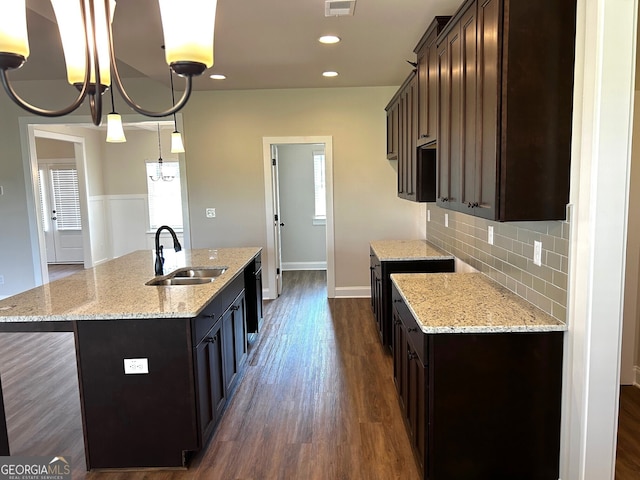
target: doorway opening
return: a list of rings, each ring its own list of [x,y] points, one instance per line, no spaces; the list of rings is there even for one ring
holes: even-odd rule
[[[264,273],[265,298],[276,299],[282,290],[282,271],[287,270],[326,270],[328,299],[335,297],[333,202],[333,179],[332,136],[311,136],[307,137],[263,137],[263,150],[265,181],[265,202],[267,246],[263,261],[266,266]]]

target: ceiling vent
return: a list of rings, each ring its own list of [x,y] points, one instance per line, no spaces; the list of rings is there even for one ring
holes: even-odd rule
[[[354,12],[356,0],[325,0],[325,17],[336,16],[352,16]]]

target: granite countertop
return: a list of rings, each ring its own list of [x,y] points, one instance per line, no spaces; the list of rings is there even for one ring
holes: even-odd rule
[[[373,251],[380,261],[426,260],[453,259],[454,256],[445,252],[437,247],[429,243],[425,240],[382,240],[378,241],[371,241],[370,246]]]
[[[262,250],[258,247],[240,248],[196,249],[177,252],[167,248],[164,253],[165,260],[164,269],[165,274],[182,267],[228,266],[225,273],[210,283],[186,286],[146,286],[146,282],[154,278],[154,251],[137,251],[53,282],[32,289],[0,301],[0,323],[13,322],[63,321],[107,319],[182,318],[195,317],[219,291],[223,289]]]
[[[391,278],[423,332],[430,334],[435,333],[477,333],[567,331],[566,325],[480,273],[436,273],[418,274],[392,274]]]

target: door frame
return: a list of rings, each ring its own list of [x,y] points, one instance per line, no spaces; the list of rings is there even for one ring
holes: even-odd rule
[[[36,124],[27,124],[28,157],[24,164],[27,193],[27,201],[30,220],[32,245],[32,254],[34,262],[34,276],[36,285],[49,282],[47,257],[44,230],[41,217],[38,213],[38,161],[36,149],[36,138],[45,138],[73,143],[74,149],[75,164],[77,169],[81,218],[83,228],[82,232],[83,242],[83,263],[85,268],[93,267],[88,208],[88,190],[86,170],[85,139],[77,136],[40,130]]]
[[[271,145],[294,144],[325,144],[325,152],[326,214],[326,247],[327,269],[327,298],[335,298],[335,248],[333,208],[333,155],[332,136],[294,136],[290,137],[263,137],[263,154],[266,236],[266,267],[263,271],[264,289],[264,295],[268,300],[277,298],[275,258],[275,243],[274,212]]]

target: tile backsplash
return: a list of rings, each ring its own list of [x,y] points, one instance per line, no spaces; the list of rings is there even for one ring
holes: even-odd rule
[[[506,223],[490,221],[465,214],[439,208],[434,204],[427,204],[430,219],[427,223],[427,240],[460,259],[561,321],[566,322],[569,235],[570,225],[567,221],[521,222]],[[534,264],[534,241],[540,241],[542,245],[541,267]],[[493,246],[488,243],[488,226],[493,226],[494,232]],[[448,226],[445,226],[445,214],[448,214]]]

